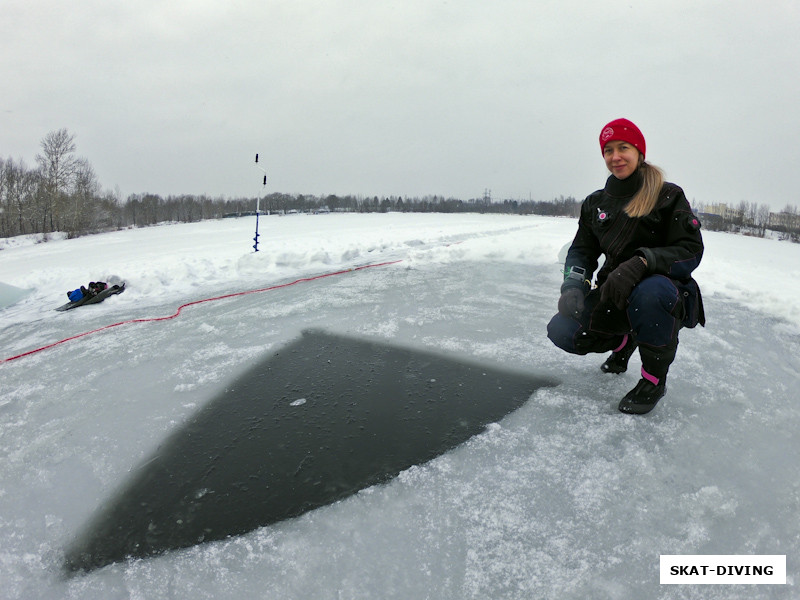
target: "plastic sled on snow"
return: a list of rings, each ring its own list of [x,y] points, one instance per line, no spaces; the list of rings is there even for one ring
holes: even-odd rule
[[[110,296],[122,293],[125,289],[125,281],[108,287],[104,290],[92,296],[84,296],[79,300],[75,302],[71,301],[55,309],[57,311],[64,311],[73,309],[84,305],[100,303]]]

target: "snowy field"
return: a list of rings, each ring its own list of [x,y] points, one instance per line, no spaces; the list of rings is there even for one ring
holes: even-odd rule
[[[545,326],[556,309],[560,279],[558,253],[574,234],[577,220],[539,217],[464,215],[338,215],[262,217],[260,252],[252,252],[253,218],[164,226],[35,244],[26,239],[0,240],[0,282],[33,291],[0,315],[0,599],[506,599],[725,599],[798,598],[800,556],[800,245],[706,231],[706,255],[695,275],[704,293],[708,327],[683,331],[666,398],[646,417],[619,414],[616,402],[638,381],[638,356],[625,376],[601,374],[602,356],[574,357],[558,351],[545,336]],[[539,390],[523,407],[456,449],[341,502],[238,537],[111,566],[68,580],[60,570],[63,548],[92,513],[163,440],[250,363],[278,349],[308,327],[375,337],[404,345],[450,351],[554,377],[560,386]],[[787,586],[660,586],[658,557],[663,554],[786,554]],[[60,313],[54,311],[78,285],[117,277],[127,281],[127,291],[100,304]],[[183,304],[342,271],[337,275],[187,307],[175,319],[121,324],[11,361],[6,359],[115,323],[170,316]],[[355,266],[397,262],[350,272]]]

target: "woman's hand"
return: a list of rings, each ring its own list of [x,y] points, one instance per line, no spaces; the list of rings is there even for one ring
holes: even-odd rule
[[[627,300],[634,288],[644,276],[647,270],[647,264],[644,258],[636,256],[619,265],[615,270],[611,272],[600,289],[601,301],[611,300],[618,309],[622,310],[625,308]]]
[[[575,287],[567,287],[561,295],[558,302],[558,312],[563,316],[578,319],[584,308],[584,292],[582,287],[573,286]]]

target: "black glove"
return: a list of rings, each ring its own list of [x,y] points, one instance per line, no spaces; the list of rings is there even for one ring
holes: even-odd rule
[[[644,276],[647,270],[647,266],[641,257],[636,256],[619,265],[616,269],[609,274],[606,280],[600,289],[600,294],[601,302],[611,300],[616,307],[621,310],[625,308],[627,300],[634,288],[641,280]]]
[[[558,312],[563,316],[578,319],[584,308],[584,300],[585,296],[583,287],[574,286],[564,287],[558,302]]]

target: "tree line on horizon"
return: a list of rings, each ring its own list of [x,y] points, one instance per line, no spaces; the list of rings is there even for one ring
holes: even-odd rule
[[[96,174],[88,160],[76,155],[75,135],[64,128],[47,134],[40,142],[41,152],[36,155],[36,166],[30,169],[23,160],[0,159],[0,237],[61,232],[71,237],[124,228],[148,226],[168,222],[193,222],[208,219],[255,214],[257,198],[215,198],[204,195],[172,195],[165,197],[152,193],[131,194],[124,201],[111,191],[103,191]],[[293,212],[471,212],[578,216],[580,205],[574,198],[561,197],[549,202],[507,200],[495,203],[486,197],[464,201],[460,199],[434,195],[417,198],[394,196],[331,195],[321,196],[275,192],[258,199],[262,212],[282,214]]]
[[[0,159],[0,237],[64,232],[71,237],[131,227],[149,226],[167,222],[190,222],[227,217],[255,214],[256,198],[214,198],[204,195],[170,195],[165,198],[156,194],[131,194],[123,201],[110,191],[103,191],[89,160],[76,155],[75,135],[64,128],[47,134],[40,142],[41,152],[36,157],[36,168],[29,168],[22,160]],[[259,198],[262,213],[319,212],[390,212],[487,213],[579,217],[581,202],[572,197],[561,196],[550,201],[516,200],[493,201],[488,195],[466,200],[435,195],[421,197],[338,195],[319,196],[276,192]],[[739,210],[704,218],[705,228],[728,231],[744,231],[763,236],[769,225],[763,207],[753,209],[743,202]],[[784,229],[790,239],[800,242],[800,219],[794,219]],[[797,209],[787,205],[787,210],[797,213]]]

